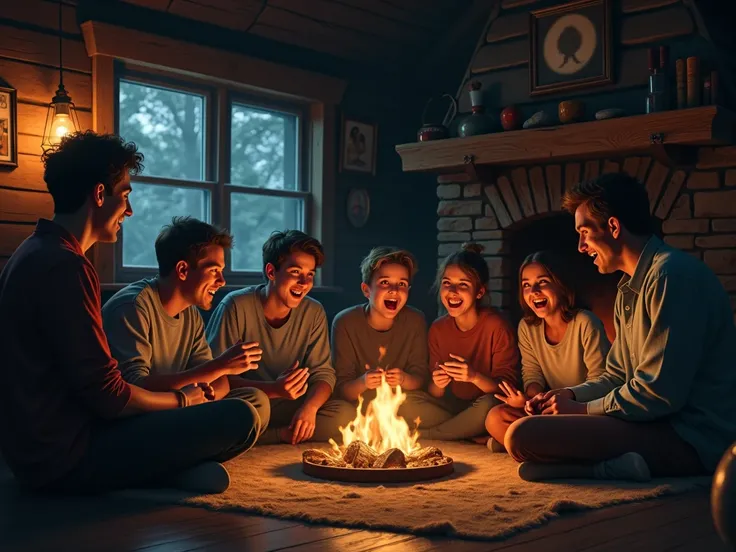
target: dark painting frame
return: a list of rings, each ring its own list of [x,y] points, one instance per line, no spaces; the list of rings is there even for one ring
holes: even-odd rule
[[[530,12],[530,95],[534,96],[576,90],[613,83],[612,64],[612,17],[610,0],[575,0],[565,4],[537,10]],[[563,74],[558,72],[564,67],[566,71],[572,71],[581,63],[578,57],[585,59],[583,67],[574,72]],[[583,38],[589,36],[594,31],[595,41]],[[555,64],[547,63],[550,58],[555,58]],[[563,58],[562,64],[558,65],[559,58]],[[569,21],[572,25],[564,24]]]
[[[0,167],[9,167],[13,168],[18,166],[18,145],[17,110],[17,93],[16,89],[5,87],[0,87]]]

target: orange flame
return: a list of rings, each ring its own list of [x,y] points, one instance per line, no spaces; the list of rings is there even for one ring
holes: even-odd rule
[[[407,397],[399,385],[394,389],[386,382],[384,374],[380,386],[376,388],[376,397],[367,406],[365,416],[362,412],[363,396],[359,396],[355,419],[344,428],[339,427],[343,440],[342,446],[337,445],[334,440],[329,439],[335,454],[341,457],[348,445],[357,440],[363,441],[380,454],[392,448],[398,448],[407,455],[422,448],[418,441],[419,435],[416,429],[412,432],[403,417],[398,416],[398,410]],[[379,350],[379,363],[383,361],[386,353],[386,348],[382,346]]]

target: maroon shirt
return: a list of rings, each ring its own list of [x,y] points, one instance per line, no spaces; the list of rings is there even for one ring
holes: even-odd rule
[[[71,470],[85,453],[91,429],[95,422],[115,418],[130,400],[131,388],[122,378],[109,349],[102,325],[99,281],[95,269],[83,253],[77,240],[57,223],[41,219],[32,235],[19,246],[0,275],[0,380],[3,384],[0,402],[0,450],[17,478],[26,485],[40,487],[52,482]]]

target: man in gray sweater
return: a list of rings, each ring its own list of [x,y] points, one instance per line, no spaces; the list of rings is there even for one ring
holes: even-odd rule
[[[335,371],[332,366],[326,314],[321,304],[307,296],[314,284],[315,271],[322,263],[325,254],[319,241],[299,231],[292,230],[285,232],[276,232],[263,244],[263,270],[267,283],[232,292],[225,297],[215,310],[207,326],[207,338],[214,354],[221,354],[235,343],[258,344],[263,354],[259,367],[246,377],[230,377],[230,387],[255,387],[265,392],[271,401],[271,425],[259,440],[260,444],[290,443],[295,444],[309,440],[326,441],[332,438],[342,444],[339,427],[346,427],[356,416],[355,409],[345,401],[330,400],[336,380]]]
[[[270,405],[267,395],[258,389],[245,387],[231,390],[228,377],[257,368],[262,353],[257,343],[244,344],[237,342],[214,359],[206,339],[204,323],[198,308],[209,310],[217,290],[226,284],[223,276],[225,249],[231,246],[232,239],[229,233],[204,222],[188,217],[176,217],[159,233],[155,245],[160,274],[156,278],[137,281],[120,290],[108,300],[102,310],[104,329],[113,355],[125,381],[152,391],[167,391],[193,384],[202,386],[208,399],[239,398],[250,403],[259,414],[261,432],[265,430],[270,416]]]
[[[607,357],[606,370],[600,377],[573,387],[554,390],[536,396],[527,403],[527,412],[535,415],[516,421],[505,436],[507,450],[520,463],[519,475],[526,480],[574,477],[646,480],[653,476],[686,476],[713,472],[722,454],[736,438],[736,330],[728,296],[714,273],[696,257],[668,246],[653,234],[648,196],[643,184],[624,173],[604,175],[567,192],[562,205],[574,215],[581,253],[589,255],[601,273],[623,272],[615,305],[616,338]]]

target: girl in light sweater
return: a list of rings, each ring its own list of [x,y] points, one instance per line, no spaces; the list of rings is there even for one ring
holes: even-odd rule
[[[489,276],[489,270],[480,245],[470,243],[445,258],[438,271],[435,284],[441,301],[447,312],[431,325],[428,334],[430,379],[427,392],[409,392],[405,412],[415,412],[421,420],[419,427],[420,438],[444,440],[482,439],[484,445],[488,438],[485,428],[485,419],[491,407],[500,403],[493,395],[501,392],[500,381],[517,382],[519,373],[519,355],[514,329],[504,317],[493,308],[482,306],[481,302],[486,295]]]
[[[605,371],[605,364],[610,345],[602,321],[591,312],[577,308],[574,291],[566,281],[564,268],[559,258],[552,253],[543,251],[534,253],[526,257],[519,270],[519,299],[523,314],[518,330],[518,342],[521,355],[523,392],[518,390],[511,382],[502,382],[497,398],[505,403],[491,409],[486,420],[486,427],[491,437],[487,444],[493,452],[505,452],[504,440],[507,429],[516,420],[527,415],[543,414],[535,411],[527,401],[533,397],[548,390],[575,386],[587,380],[595,379]]]

